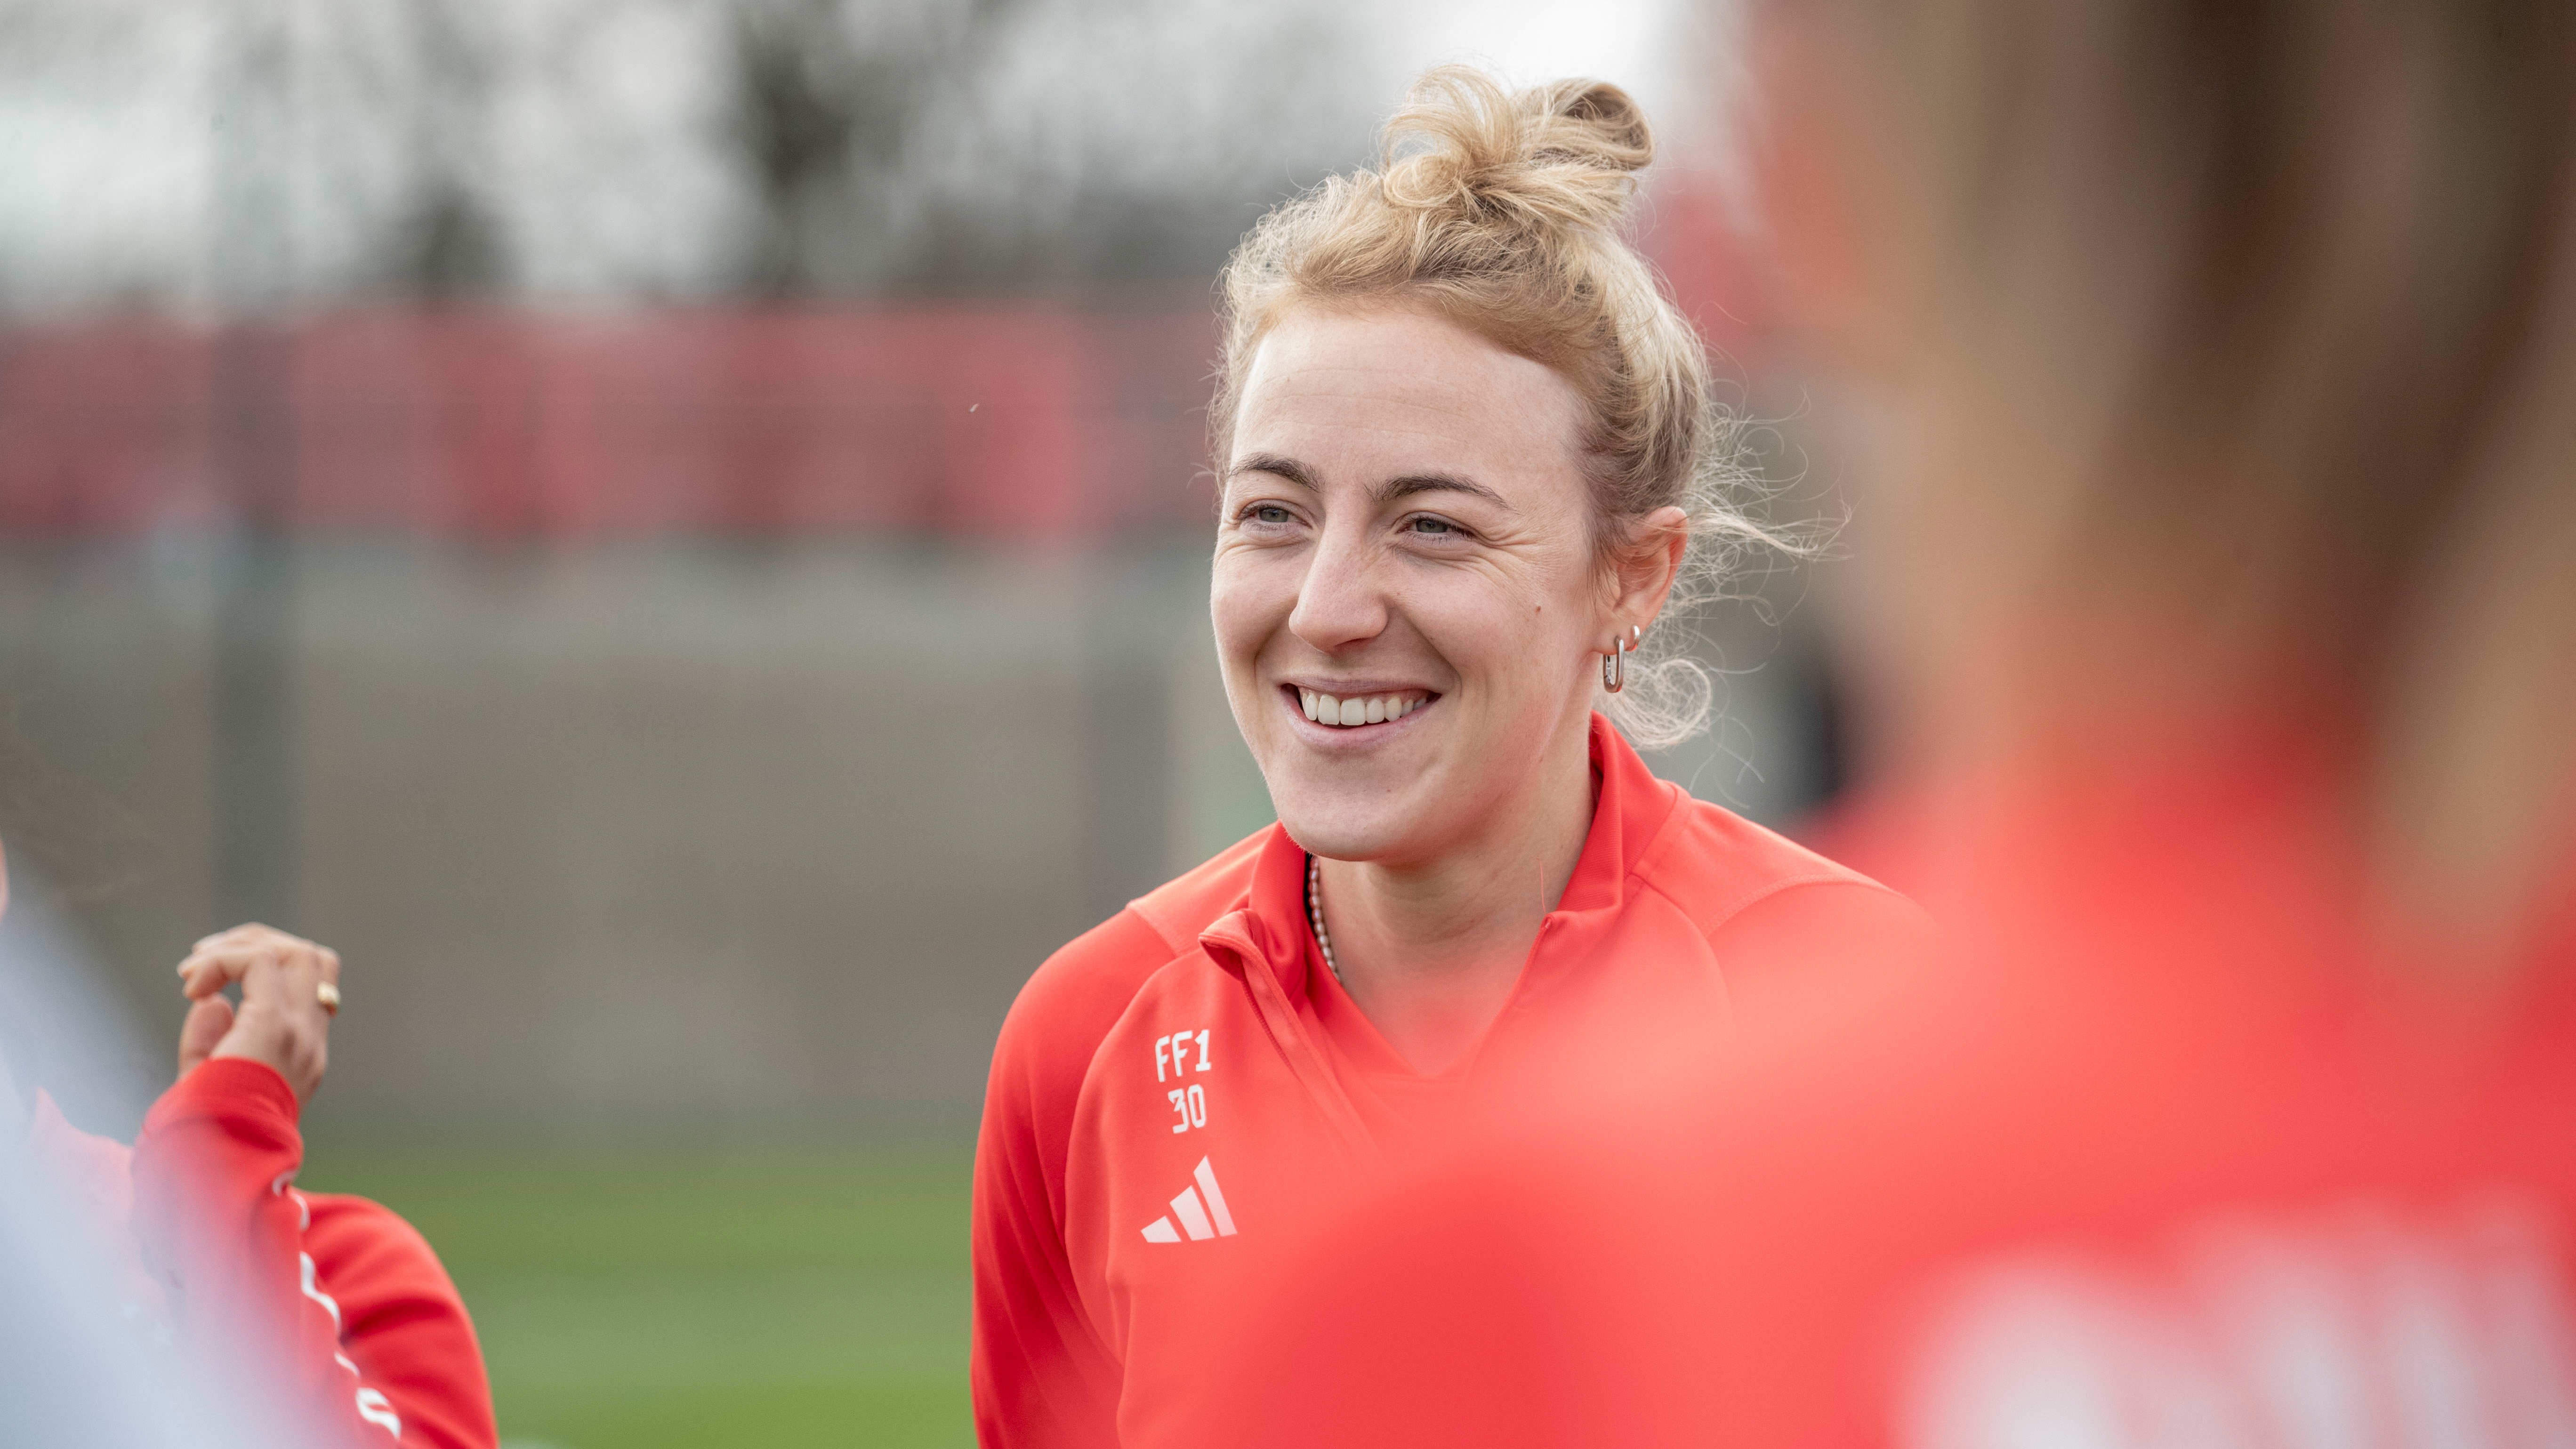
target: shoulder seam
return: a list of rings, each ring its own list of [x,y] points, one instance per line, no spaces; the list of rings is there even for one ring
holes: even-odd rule
[[[1167,961],[1184,953],[1186,948],[1173,940],[1151,913],[1138,909],[1142,897],[1122,907],[1122,914],[1133,914],[1149,929],[1170,954]]]
[[[1902,897],[1890,887],[1863,875],[1845,870],[1832,873],[1817,873],[1775,881],[1737,901],[1711,924],[1703,934],[1710,939],[1750,908],[1789,890],[1822,885],[1846,885]]]

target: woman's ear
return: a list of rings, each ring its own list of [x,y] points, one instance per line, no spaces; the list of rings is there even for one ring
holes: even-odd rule
[[[1612,564],[1610,609],[1613,631],[1624,635],[1632,628],[1650,627],[1666,604],[1686,556],[1689,539],[1688,515],[1681,508],[1669,505],[1654,511],[1632,525],[1628,540],[1618,551]]]

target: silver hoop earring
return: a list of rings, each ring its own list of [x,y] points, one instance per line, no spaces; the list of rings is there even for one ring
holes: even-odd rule
[[[1642,626],[1632,626],[1629,640],[1623,641],[1614,637],[1614,647],[1612,653],[1602,656],[1602,683],[1606,692],[1617,693],[1624,689],[1624,658],[1642,639]]]

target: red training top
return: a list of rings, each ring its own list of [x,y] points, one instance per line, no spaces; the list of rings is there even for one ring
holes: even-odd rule
[[[2002,1446],[2540,1445],[2576,1433],[2576,889],[2564,890],[2520,954],[2519,974],[2462,979],[2456,962],[2402,959],[2377,936],[2333,771],[2275,749],[2226,750],[2038,793],[1958,832],[1937,904],[1960,949],[1954,970],[1909,974],[1882,992],[1788,1009],[1719,1060],[1678,1071],[1655,1091],[1532,1096],[1544,1120],[1351,1203],[1261,1271],[1142,1445],[1709,1445],[1970,1449]]]
[[[252,1397],[313,1427],[323,1443],[425,1449],[492,1449],[498,1439],[482,1357],[460,1296],[427,1242],[401,1216],[361,1197],[301,1192],[290,1186],[301,1163],[298,1102],[282,1076],[263,1064],[221,1057],[194,1068],[155,1103],[134,1148],[77,1131],[40,1094],[28,1144],[64,1185],[87,1200],[88,1254],[147,1339],[175,1331],[254,1387]]]
[[[973,1219],[975,1290],[972,1378],[979,1432],[986,1447],[1104,1445],[1148,1431],[1176,1387],[1198,1373],[1203,1328],[1225,1305],[1200,1300],[1252,1243],[1277,1239],[1316,1192],[1357,1179],[1368,1164],[1427,1149],[1522,1069],[1552,1059],[1557,1032],[1584,1021],[1656,1022],[1705,1043],[1741,1007],[1778,989],[1773,973],[1819,936],[1859,944],[1921,937],[1922,915],[1895,893],[1656,778],[1608,723],[1596,715],[1590,741],[1598,794],[1586,845],[1557,909],[1547,915],[1509,1001],[1464,1063],[1437,1075],[1417,1073],[1390,1049],[1324,969],[1304,913],[1305,852],[1276,825],[1141,899],[1049,958],[1020,993],[996,1045],[978,1154]]]

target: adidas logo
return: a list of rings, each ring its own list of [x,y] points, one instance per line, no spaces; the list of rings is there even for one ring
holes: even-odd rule
[[[1201,1241],[1216,1237],[1235,1235],[1237,1231],[1208,1159],[1203,1157],[1194,1170],[1195,1189],[1186,1186],[1170,1203],[1172,1214],[1159,1218],[1141,1230],[1144,1240],[1154,1243],[1179,1243],[1185,1231],[1190,1241]],[[1180,1226],[1176,1231],[1173,1219],[1177,1218]]]

